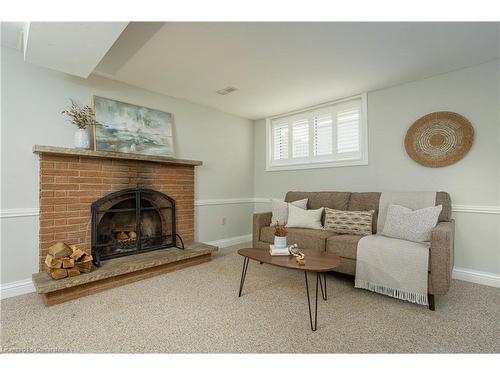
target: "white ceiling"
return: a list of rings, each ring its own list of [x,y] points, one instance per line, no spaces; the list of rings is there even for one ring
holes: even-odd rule
[[[25,61],[37,65],[85,78],[89,76],[128,24],[128,22],[1,22],[1,44],[6,47],[23,50]]]
[[[424,78],[500,58],[500,23],[356,23],[352,22],[310,23],[243,23],[173,23],[153,22],[149,23],[130,23],[118,37],[125,23],[36,23],[39,37],[45,35],[38,43],[36,57],[45,61],[32,61],[51,68],[82,76],[107,52],[95,69],[94,73],[167,95],[184,99],[251,119],[257,119],[347,96]],[[2,23],[2,44],[19,49],[19,32],[26,23]],[[224,97],[215,92],[229,86],[235,87],[239,90]],[[72,72],[66,69],[73,63],[85,70]],[[86,54],[99,57],[86,63]],[[28,44],[35,39],[34,34],[28,37]],[[73,33],[78,39],[67,37]]]
[[[428,77],[499,58],[499,23],[249,23],[131,23],[95,69],[98,74],[154,91],[209,106],[250,119],[257,119],[334,99]],[[215,91],[232,85],[239,90],[227,96],[217,95]]]
[[[129,22],[30,22],[24,40],[24,55],[27,62],[81,77],[86,78],[90,75],[96,66],[126,27]]]

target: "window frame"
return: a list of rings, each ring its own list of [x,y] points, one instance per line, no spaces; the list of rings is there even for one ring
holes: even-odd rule
[[[266,171],[297,170],[304,169],[327,168],[368,165],[368,135],[367,112],[367,93],[357,95],[286,113],[266,118]],[[340,157],[336,151],[337,147],[337,129],[336,118],[332,118],[332,155],[326,155],[314,157],[309,156],[305,158],[291,158],[293,150],[293,144],[291,126],[288,132],[288,152],[289,158],[285,160],[273,160],[273,136],[272,121],[283,117],[294,118],[304,117],[303,115],[308,112],[309,123],[312,124],[311,117],[313,111],[320,111],[324,108],[335,105],[354,100],[361,99],[361,109],[359,129],[360,135],[360,146],[359,157],[354,158],[350,157]],[[309,126],[309,152],[310,156],[314,152],[313,137],[314,132],[313,126]]]

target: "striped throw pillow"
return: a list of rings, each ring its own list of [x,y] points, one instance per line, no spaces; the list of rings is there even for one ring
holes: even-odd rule
[[[366,211],[344,211],[327,208],[325,208],[325,220],[324,229],[333,231],[340,234],[367,235],[372,235],[372,223],[374,210]]]

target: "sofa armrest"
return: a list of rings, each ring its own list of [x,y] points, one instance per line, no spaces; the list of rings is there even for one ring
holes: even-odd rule
[[[257,246],[257,241],[259,241],[260,237],[260,231],[262,227],[269,226],[271,223],[272,213],[270,212],[265,212],[263,213],[255,213],[253,216],[253,220],[252,241],[253,247],[256,248]]]
[[[449,222],[439,222],[432,231],[430,253],[430,277],[429,294],[444,294],[449,290],[451,282],[452,272],[454,261],[454,230],[455,224],[453,219]]]

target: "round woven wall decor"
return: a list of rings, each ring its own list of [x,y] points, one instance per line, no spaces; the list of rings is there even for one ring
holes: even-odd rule
[[[463,158],[471,148],[474,135],[474,131],[470,122],[462,116],[453,112],[434,112],[420,118],[408,129],[405,139],[405,147],[409,156],[418,163],[425,166],[435,168],[447,166],[456,162]]]

